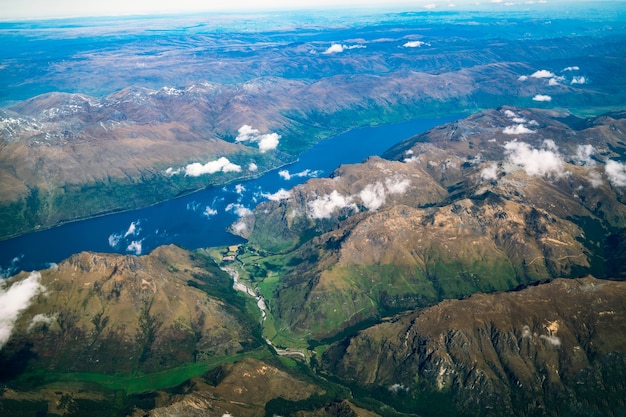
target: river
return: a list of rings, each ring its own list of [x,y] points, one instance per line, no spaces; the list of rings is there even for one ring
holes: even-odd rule
[[[434,119],[420,119],[395,124],[355,129],[323,141],[302,154],[296,163],[265,173],[259,178],[200,191],[190,195],[142,209],[98,217],[74,222],[50,229],[31,233],[0,242],[0,276],[6,277],[23,270],[37,270],[47,268],[78,252],[85,251],[132,254],[139,255],[148,253],[159,245],[174,244],[190,249],[235,244],[245,242],[242,238],[228,233],[227,228],[243,214],[281,189],[289,189],[313,177],[329,176],[340,164],[357,163],[372,155],[379,155],[400,141],[438,125],[459,119],[462,115],[451,115],[446,117]]]

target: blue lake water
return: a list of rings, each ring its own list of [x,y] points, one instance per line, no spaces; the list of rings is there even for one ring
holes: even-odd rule
[[[0,242],[0,273],[5,277],[23,270],[43,269],[81,251],[90,251],[112,253],[146,254],[160,245],[175,244],[190,249],[243,243],[243,239],[230,233],[226,230],[247,209],[252,209],[259,203],[267,199],[265,195],[274,193],[281,189],[289,189],[311,178],[329,176],[340,164],[357,163],[372,155],[379,155],[398,142],[435,126],[459,119],[461,115],[452,115],[444,118],[417,120],[388,125],[355,129],[319,143],[301,155],[298,161],[290,165],[271,171],[256,179],[200,191],[184,197],[164,202],[147,208],[78,221],[50,229],[27,234],[10,240]]]

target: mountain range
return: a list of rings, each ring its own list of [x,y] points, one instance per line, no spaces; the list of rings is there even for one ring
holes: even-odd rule
[[[174,246],[162,247],[145,256],[80,253],[45,271],[20,274],[6,281],[3,293],[16,294],[31,288],[0,353],[4,388],[0,405],[11,416],[19,406],[66,416],[112,406],[116,414],[221,416],[225,414],[362,415],[619,415],[624,411],[625,339],[624,235],[623,168],[626,122],[623,111],[585,119],[552,110],[500,107],[439,127],[401,142],[381,156],[338,168],[329,178],[314,178],[282,194],[282,199],[262,203],[244,220],[250,227],[249,243],[236,248],[189,251]],[[232,274],[255,295],[256,299],[232,289]],[[257,309],[262,299],[265,319]]]

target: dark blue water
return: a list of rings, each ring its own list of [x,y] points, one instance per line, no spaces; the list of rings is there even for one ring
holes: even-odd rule
[[[74,222],[51,229],[28,234],[0,243],[0,273],[5,277],[23,270],[43,269],[81,251],[90,251],[114,253],[146,254],[158,246],[172,243],[189,249],[242,243],[243,239],[228,232],[227,228],[244,213],[267,199],[267,195],[299,184],[314,176],[320,177],[329,175],[341,164],[361,162],[370,155],[378,155],[400,141],[437,125],[459,119],[461,115],[453,115],[444,118],[412,121],[389,125],[356,129],[321,142],[300,156],[300,160],[288,166],[267,173],[257,179],[205,190],[143,209]]]

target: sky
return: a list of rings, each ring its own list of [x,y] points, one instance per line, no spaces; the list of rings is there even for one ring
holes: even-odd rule
[[[264,0],[260,1],[240,0],[108,0],[0,0],[0,20],[19,20],[66,17],[107,16],[146,14],[179,13],[207,11],[249,11],[278,9],[283,10],[287,9],[371,7],[377,7],[394,9],[400,7],[410,10],[448,10],[455,7],[479,4],[504,7],[507,5],[534,4],[563,1],[565,0],[390,0],[386,1],[376,0]]]

